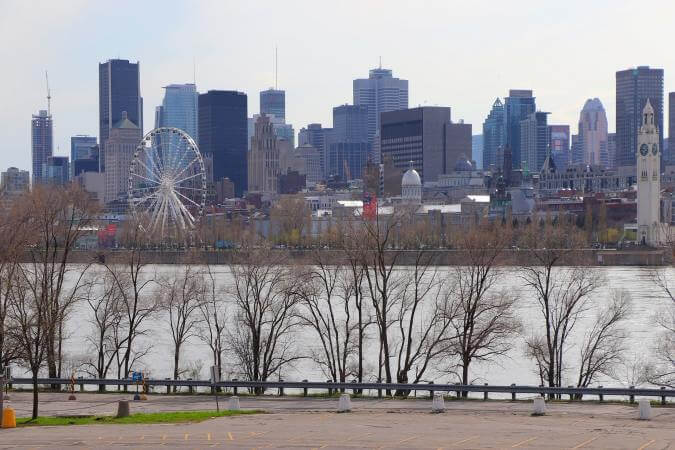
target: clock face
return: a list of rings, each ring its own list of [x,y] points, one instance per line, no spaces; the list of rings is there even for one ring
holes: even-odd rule
[[[653,155],[657,155],[658,153],[658,148],[657,144],[653,144],[652,149],[652,151]]]
[[[646,156],[649,152],[649,148],[647,144],[642,144],[640,148],[640,153],[644,156]]]

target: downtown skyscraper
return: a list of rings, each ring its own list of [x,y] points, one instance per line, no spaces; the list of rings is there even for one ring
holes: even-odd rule
[[[408,109],[408,80],[394,78],[390,69],[380,68],[369,70],[369,77],[366,79],[357,79],[353,80],[353,104],[359,106],[367,106],[367,132],[368,142],[372,144],[376,135],[380,130],[380,121],[381,113],[398,110]]]
[[[506,146],[510,149],[512,169],[520,169],[522,160],[521,137],[521,121],[527,119],[530,115],[536,111],[536,106],[535,99],[531,90],[510,90],[509,95],[505,100],[506,139]]]
[[[32,116],[31,125],[31,146],[32,168],[32,175],[33,185],[46,181],[46,169],[48,160],[53,154],[53,123],[51,114],[45,110],[40,110],[38,114]]]
[[[663,95],[664,91],[663,82],[664,69],[655,69],[648,66],[640,66],[638,67],[616,72],[616,166],[625,168],[630,177],[635,177],[636,152],[638,133],[642,117],[642,112],[648,99],[653,107],[655,124],[658,128],[659,136],[659,148],[663,148]]]
[[[574,163],[595,166],[599,166],[606,168],[610,166],[608,147],[608,124],[604,107],[598,98],[594,98],[586,101],[580,115],[578,126],[579,146],[579,150]]]
[[[247,151],[248,147],[247,140],[248,127],[247,120],[247,95],[241,92],[233,91],[211,90],[206,93],[200,94],[198,100],[198,129],[199,147],[202,154],[211,157],[213,162],[213,183],[227,177],[234,183],[236,196],[240,197],[248,187],[247,176]]]
[[[139,63],[131,63],[127,60],[113,59],[99,65],[99,133],[100,155],[99,159],[101,172],[105,171],[105,152],[106,142],[114,125],[122,119],[122,114],[126,111],[126,117],[138,127],[142,134],[143,127],[142,110],[142,99],[140,93],[140,86]]]
[[[285,120],[286,116],[285,111],[285,91],[272,88],[260,92],[260,114],[273,115],[278,119]]]
[[[198,94],[195,84],[190,83],[186,84],[171,84],[164,87],[165,93],[162,104],[156,108],[155,121],[155,128],[162,127],[174,127],[182,130],[192,137],[197,143],[198,139]]]
[[[506,142],[505,115],[505,109],[503,104],[498,97],[494,102],[490,112],[483,124],[483,168],[488,169],[492,166],[499,169],[503,167],[503,160],[497,156],[501,154],[503,159],[503,148]]]

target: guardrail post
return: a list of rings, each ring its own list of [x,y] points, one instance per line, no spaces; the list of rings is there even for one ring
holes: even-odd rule
[[[457,399],[460,399],[461,397],[461,392],[458,388],[458,390],[456,390],[456,395]],[[458,386],[461,384],[459,383],[454,383]]]
[[[543,389],[540,393],[541,398],[542,397],[545,397],[545,392],[544,394]],[[539,385],[539,388],[543,388],[544,387],[543,385]]]
[[[434,390],[432,389],[429,390],[429,395],[432,400],[434,397]],[[433,387],[434,382],[432,381],[431,380],[428,384]]]
[[[635,398],[634,394],[631,393],[629,396],[629,401],[631,404],[635,403]],[[634,386],[631,386],[628,388],[632,390],[636,387]]]
[[[193,394],[194,392],[194,387],[191,385],[189,385],[188,388],[189,394]],[[192,381],[192,378],[188,378],[187,382],[188,381]]]
[[[352,388],[352,396],[356,395],[358,390],[356,388]],[[357,383],[357,380],[355,379],[351,381],[353,382],[351,383]]]
[[[331,397],[333,393],[333,391],[331,387],[329,385],[328,390],[328,396]],[[332,382],[331,380],[327,380],[327,383],[331,383]]]
[[[569,396],[570,403],[574,398],[574,394],[570,393]],[[570,385],[567,387],[571,389],[575,387],[571,385]]]
[[[80,390],[80,392],[84,392],[84,384],[82,382],[79,384]],[[81,380],[84,378],[82,377],[78,377],[79,380]]]
[[[483,400],[488,400],[488,392],[486,389],[483,394]],[[488,383],[484,383],[484,386],[487,387],[488,385]]]
[[[516,400],[516,394],[515,389],[511,392],[511,398],[512,396],[511,400],[514,401]],[[511,384],[511,387],[514,388],[515,388],[516,384]]]
[[[379,387],[377,391],[378,393],[378,398],[382,399],[382,389],[380,388]],[[378,383],[381,383],[381,379],[378,379]]]
[[[235,386],[233,388],[233,395],[236,396],[238,395],[238,388],[239,387]],[[234,380],[231,380],[235,382],[239,380],[237,379],[233,379]]]
[[[604,401],[604,395],[601,391],[599,394],[599,401],[602,402]],[[603,389],[605,387],[601,385],[598,386],[599,389]]]
[[[666,405],[666,397],[667,396],[663,395],[661,397],[661,405]],[[663,391],[666,389],[663,385],[660,389]]]
[[[281,386],[279,388],[279,396],[284,396],[284,388],[285,387]],[[283,383],[285,381],[282,379],[278,380]]]
[[[168,383],[166,386],[166,393],[169,394],[170,394],[170,386]],[[170,378],[165,378],[165,382],[166,381],[170,380]]]
[[[308,389],[307,387],[303,387],[303,396],[306,397],[308,396]],[[309,380],[305,379],[301,381],[303,381],[303,383],[307,383],[308,381]]]

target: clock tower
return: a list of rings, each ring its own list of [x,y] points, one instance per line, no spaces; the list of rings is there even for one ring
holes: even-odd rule
[[[660,178],[660,164],[661,150],[659,146],[659,134],[658,129],[654,122],[654,111],[649,98],[643,110],[641,124],[637,138],[637,153],[636,157],[637,171],[637,239],[639,243],[654,246],[660,244],[660,199],[661,195]]]

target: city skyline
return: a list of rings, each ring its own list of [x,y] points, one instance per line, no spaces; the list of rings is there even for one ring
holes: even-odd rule
[[[496,97],[504,98],[512,88],[533,90],[539,110],[552,112],[548,122],[573,125],[578,121],[579,107],[585,99],[598,97],[606,107],[610,133],[615,131],[615,71],[643,65],[665,69],[664,98],[675,88],[668,74],[675,73],[675,63],[659,45],[641,45],[642,29],[628,24],[650,20],[650,42],[667,42],[667,21],[675,7],[665,2],[653,2],[661,14],[653,15],[629,2],[600,2],[590,5],[574,2],[541,8],[531,13],[530,2],[494,6],[490,12],[452,2],[405,5],[406,15],[387,11],[376,3],[358,6],[364,10],[363,18],[348,24],[349,7],[308,25],[305,31],[317,35],[310,41],[281,26],[280,15],[293,17],[311,4],[241,6],[214,4],[194,9],[179,1],[158,10],[158,3],[139,4],[137,17],[125,17],[122,11],[113,16],[126,21],[103,20],[102,5],[72,2],[68,6],[43,4],[44,14],[32,15],[33,6],[10,1],[0,22],[3,37],[15,45],[2,47],[0,57],[16,62],[12,69],[2,73],[3,86],[28,86],[24,89],[4,89],[2,118],[8,149],[0,155],[0,166],[30,168],[30,115],[46,107],[45,69],[49,70],[54,121],[54,156],[68,156],[70,137],[79,134],[98,136],[98,64],[116,57],[142,63],[141,94],[144,98],[144,132],[153,122],[154,108],[161,104],[164,85],[197,81],[200,93],[215,89],[247,92],[249,116],[257,112],[258,93],[274,84],[274,45],[279,47],[279,88],[286,91],[287,123],[294,123],[296,131],[312,122],[330,126],[333,106],[351,102],[353,81],[379,65],[392,70],[396,76],[409,80],[410,107],[439,105],[452,107],[454,119],[463,119],[478,132]],[[519,23],[531,33],[540,33],[547,47],[532,64],[525,57],[531,46],[523,36],[523,31],[501,38],[499,49],[489,44],[495,26],[514,28]],[[172,14],[182,18],[172,31],[161,30],[149,41],[135,40],[127,31],[139,27],[150,14],[154,17]],[[326,24],[344,19],[351,30],[369,24],[359,42],[336,40],[324,31]],[[244,27],[254,15],[275,38],[241,40],[236,37],[250,32]],[[576,52],[576,47],[591,38],[603,50],[603,58]],[[402,25],[412,32],[394,35],[382,31]],[[199,36],[189,34],[189,28],[199,25]],[[418,30],[424,29],[428,37],[413,38]],[[225,30],[224,39],[211,39]],[[450,55],[441,61],[431,55]],[[403,18],[413,16],[419,20],[411,22]],[[276,14],[260,14],[271,9]]]

